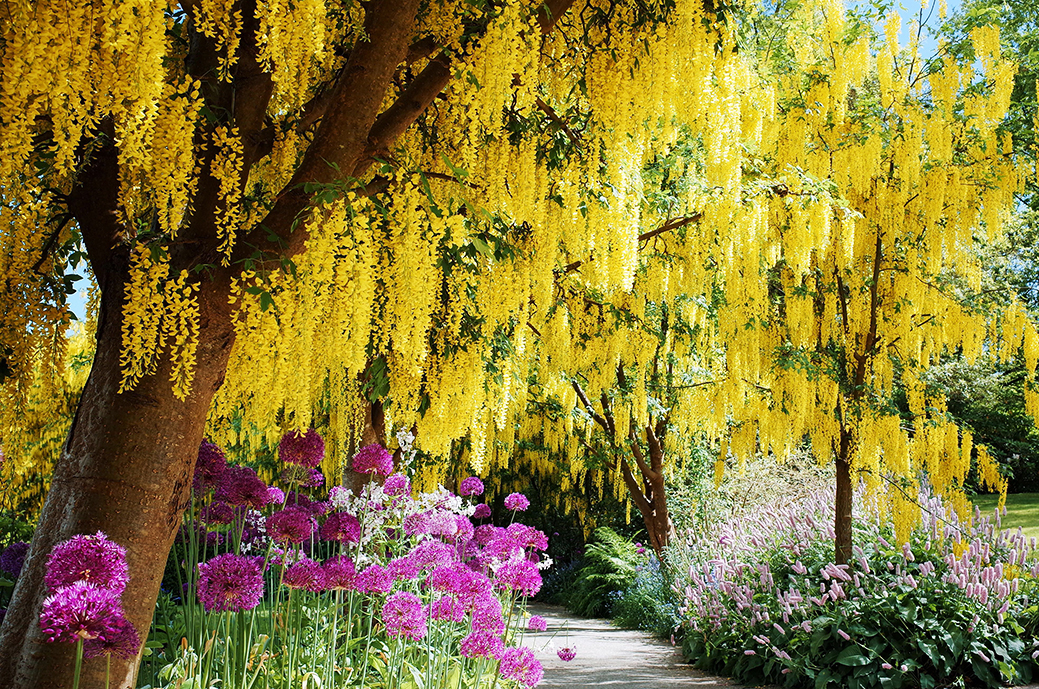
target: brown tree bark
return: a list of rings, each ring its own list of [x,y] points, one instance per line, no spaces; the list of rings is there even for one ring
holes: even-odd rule
[[[835,519],[834,523],[835,543],[835,564],[847,564],[852,558],[852,516],[853,488],[851,475],[850,456],[852,443],[851,435],[847,430],[841,429],[839,452],[836,461],[835,492]]]

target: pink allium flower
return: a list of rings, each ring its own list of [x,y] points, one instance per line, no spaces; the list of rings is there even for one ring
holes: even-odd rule
[[[542,586],[542,578],[540,572],[535,564],[528,560],[524,559],[511,561],[501,566],[496,574],[495,585],[499,590],[512,589],[524,596],[535,596]]]
[[[405,518],[403,526],[405,534],[413,535],[454,536],[458,530],[458,525],[455,519],[456,515],[446,511],[428,511],[410,515]]]
[[[302,483],[303,487],[312,488],[316,488],[321,486],[325,483],[325,478],[323,474],[320,470],[315,468],[308,471],[306,477]]]
[[[332,512],[321,527],[320,535],[323,540],[345,543],[356,543],[360,541],[361,535],[361,525],[356,516],[347,512]]]
[[[485,519],[490,517],[492,513],[490,507],[486,504],[483,503],[476,505],[475,510],[473,515],[473,519]]]
[[[28,552],[30,548],[30,544],[26,542],[15,542],[5,548],[0,556],[0,571],[8,574],[13,578],[17,578],[22,570]]]
[[[64,642],[73,643],[79,640],[104,638],[113,633],[113,621],[123,616],[118,592],[110,588],[103,588],[83,580],[79,580],[59,588],[44,600],[39,620],[40,626],[48,642]]]
[[[465,618],[465,607],[460,601],[449,595],[442,595],[433,602],[430,606],[430,615],[435,620],[456,622],[461,623]]]
[[[284,584],[291,589],[303,589],[313,592],[326,590],[326,580],[324,568],[317,562],[305,557],[286,568],[283,577]]]
[[[253,509],[260,510],[268,504],[268,486],[257,475],[255,470],[249,467],[237,466],[228,466],[221,479],[214,494],[214,499],[224,501],[233,506],[248,507]]]
[[[134,658],[140,649],[141,641],[139,634],[132,624],[121,616],[112,621],[107,631],[102,635],[84,642],[83,649],[84,658],[94,658],[109,655],[128,660]]]
[[[362,447],[352,459],[352,470],[358,473],[388,476],[393,473],[393,459],[389,452],[379,444],[373,444]]]
[[[529,507],[530,503],[526,496],[520,493],[513,493],[505,498],[504,504],[505,508],[511,511],[525,511]]]
[[[517,648],[506,648],[500,657],[500,664],[499,671],[502,677],[513,680],[528,687],[532,687],[540,683],[543,677],[543,669],[541,663],[536,659],[532,650],[526,646]]]
[[[229,612],[249,610],[255,607],[263,597],[264,583],[262,572],[263,558],[229,554],[223,554],[199,565],[198,597],[207,612]]]
[[[331,558],[323,564],[326,583],[329,589],[336,590],[352,590],[355,584],[356,572],[355,566],[353,560],[346,556],[342,555]]]
[[[513,539],[520,546],[524,548],[532,548],[539,551],[545,551],[548,546],[548,539],[544,532],[524,524],[520,523],[512,523],[506,529],[506,534]]]
[[[505,627],[501,603],[495,598],[489,595],[477,600],[473,607],[471,624],[474,631],[483,631],[502,634]]]
[[[527,627],[529,631],[536,632],[543,632],[547,630],[547,620],[540,616],[534,615],[529,618]]]
[[[51,592],[77,581],[85,581],[102,588],[112,589],[117,595],[121,594],[129,580],[129,575],[125,548],[113,542],[102,532],[98,531],[95,535],[78,535],[54,546],[48,559],[44,581]]]
[[[227,467],[227,461],[222,449],[207,440],[203,440],[200,446],[193,474],[193,489],[196,494],[200,494],[210,489],[218,486]]]
[[[464,515],[456,514],[454,517],[456,528],[453,538],[456,542],[463,543],[470,541],[474,533],[474,527],[470,520]]]
[[[388,597],[382,609],[382,620],[387,632],[390,637],[405,637],[414,640],[422,639],[427,633],[426,621],[424,608],[420,600],[414,593],[399,591]]]
[[[269,487],[267,493],[267,502],[271,505],[283,505],[286,500],[286,494],[280,488],[274,487]]]
[[[311,428],[304,433],[293,431],[285,434],[280,441],[278,453],[281,460],[286,464],[294,465],[312,468],[319,466],[325,457],[325,442],[315,429]]]
[[[214,501],[201,510],[200,515],[201,522],[212,525],[229,524],[234,520],[234,510],[230,505],[222,501]]]
[[[576,657],[576,653],[574,647],[565,647],[558,649],[557,654],[560,659],[565,662],[570,662]]]
[[[490,524],[484,524],[475,528],[474,533],[474,540],[482,546],[486,546],[496,539],[499,538],[506,533],[504,529]]]
[[[310,512],[302,508],[290,506],[272,514],[266,520],[266,532],[273,541],[281,545],[298,544],[310,538],[314,531],[315,524]]]
[[[454,562],[449,564],[438,567],[429,575],[426,584],[437,591],[459,593],[462,586],[462,579],[471,571],[461,563]]]
[[[374,563],[358,574],[355,581],[356,589],[362,592],[386,594],[392,589],[393,578],[387,569]]]
[[[503,641],[499,635],[485,631],[474,631],[460,641],[460,654],[469,658],[498,658],[505,650]]]
[[[408,556],[403,556],[391,560],[388,565],[388,569],[391,575],[397,580],[409,580],[418,577],[420,570],[419,566]]]
[[[452,562],[455,556],[454,549],[445,543],[435,540],[424,540],[413,548],[409,556],[420,569],[434,569],[439,566]]]
[[[458,490],[458,494],[462,496],[470,496],[481,495],[484,491],[484,484],[477,476],[470,476],[462,481]]]
[[[396,473],[389,476],[384,483],[383,488],[385,495],[394,496],[404,495],[410,493],[411,488],[409,478],[405,475],[400,473]]]

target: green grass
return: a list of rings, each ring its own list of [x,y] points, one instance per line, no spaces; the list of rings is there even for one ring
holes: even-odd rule
[[[1007,514],[1002,518],[1002,526],[1006,529],[1015,529],[1020,526],[1026,536],[1033,536],[1039,538],[1039,493],[1018,493],[1016,494],[1008,494],[1006,505]],[[998,502],[998,494],[982,494],[974,496],[973,501],[981,510],[984,516],[991,515]]]

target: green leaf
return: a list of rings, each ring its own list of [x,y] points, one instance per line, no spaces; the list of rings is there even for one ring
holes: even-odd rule
[[[494,253],[492,247],[478,236],[473,236],[471,239],[473,246],[481,253],[490,258],[493,258]]]
[[[862,653],[862,649],[857,645],[845,647],[834,660],[835,663],[847,666],[862,666],[869,663],[869,658]]]
[[[273,305],[273,299],[270,293],[264,290],[260,295],[260,307],[262,312],[266,312],[269,307]]]

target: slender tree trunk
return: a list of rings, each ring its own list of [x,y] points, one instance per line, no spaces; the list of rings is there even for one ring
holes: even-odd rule
[[[365,422],[358,448],[373,444],[379,444],[386,447],[385,415],[382,402],[378,401],[370,403],[365,401]],[[343,485],[353,491],[354,495],[359,494],[364,485],[372,480],[373,476],[352,471],[352,457],[343,471]]]
[[[851,560],[852,552],[852,513],[853,491],[850,466],[851,442],[851,432],[841,428],[839,452],[836,461],[835,520],[834,524],[835,538],[835,563],[840,564],[846,564]]]
[[[143,638],[147,637],[168,553],[189,498],[192,474],[212,397],[223,381],[234,334],[225,298],[213,297],[220,288],[210,283],[200,298],[200,338],[193,392],[184,402],[172,396],[168,367],[160,366],[158,373],[142,380],[134,391],[119,394],[122,288],[109,290],[102,301],[95,359],[68,437],[57,465],[29,554],[0,633],[0,687],[7,689],[68,689],[72,684],[74,644],[46,643],[38,623],[42,601],[48,594],[43,579],[47,557],[55,544],[74,535],[102,531],[126,549],[131,582],[121,599],[126,615]],[[139,660],[112,658],[111,687],[134,687]],[[104,687],[105,661],[84,660],[81,688]]]

